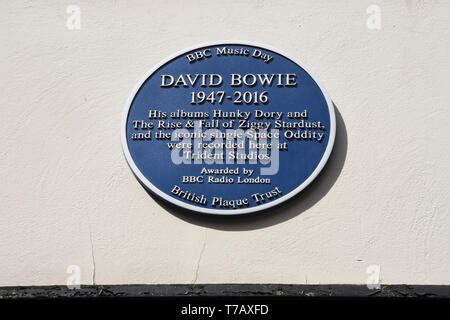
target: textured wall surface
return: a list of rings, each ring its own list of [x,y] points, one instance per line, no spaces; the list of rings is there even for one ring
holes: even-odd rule
[[[449,1],[251,1],[0,1],[0,134],[0,286],[66,284],[68,265],[81,267],[81,282],[87,284],[170,283],[366,283],[372,265],[379,266],[381,282],[387,284],[450,284],[449,146],[450,52]],[[302,62],[326,88],[336,106],[338,117],[335,150],[321,176],[295,200],[266,214],[238,219],[209,219],[185,214],[157,202],[140,186],[128,167],[121,150],[120,127],[124,105],[133,88],[150,68],[168,55],[200,42],[239,39],[272,45]],[[81,8],[81,30],[67,29],[67,6],[72,4]],[[368,29],[366,9],[372,4],[377,4],[381,15],[381,29]]]

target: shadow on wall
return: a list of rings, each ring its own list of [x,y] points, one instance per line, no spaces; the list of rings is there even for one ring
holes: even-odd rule
[[[321,172],[311,184],[297,195],[286,202],[276,207],[260,212],[251,214],[232,216],[208,215],[191,211],[177,207],[166,202],[147,190],[149,195],[170,213],[183,220],[190,223],[209,228],[227,231],[245,231],[268,227],[288,220],[302,213],[314,205],[322,199],[334,185],[338,178],[343,168],[347,153],[347,133],[344,121],[336,106],[333,103],[336,116],[336,137],[332,153],[326,165]]]

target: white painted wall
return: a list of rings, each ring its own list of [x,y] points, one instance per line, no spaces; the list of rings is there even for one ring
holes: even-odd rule
[[[366,283],[368,266],[381,266],[381,282],[388,284],[450,284],[449,146],[450,48],[450,1],[371,1],[169,1],[74,1],[0,1],[0,22],[0,286],[66,284],[68,265],[80,265],[82,283],[113,284],[144,283]],[[152,66],[170,54],[199,43],[225,39],[239,39],[263,43],[276,47],[302,62],[326,87],[339,112],[336,150],[321,177],[294,202],[266,215],[230,221],[191,218],[170,212],[150,197],[133,176],[122,154],[120,138],[120,124],[124,104],[134,86]],[[68,30],[66,9],[72,3],[81,8],[81,30]],[[373,3],[381,9],[381,30],[368,30],[366,9]]]

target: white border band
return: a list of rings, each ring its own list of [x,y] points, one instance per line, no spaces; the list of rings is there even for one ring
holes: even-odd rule
[[[127,161],[133,172],[138,178],[147,188],[158,196],[171,203],[188,210],[210,214],[219,215],[237,215],[257,212],[262,211],[280,204],[293,197],[308,186],[318,175],[325,165],[332,151],[335,139],[336,131],[336,122],[333,104],[327,93],[312,74],[294,59],[279,50],[269,46],[247,41],[218,41],[206,43],[191,47],[178,52],[163,60],[146,73],[143,80],[138,84],[132,92],[127,101],[123,112],[121,133],[122,143],[122,148]],[[244,45],[257,47],[272,51],[289,59],[309,74],[311,78],[315,81],[326,100],[328,107],[330,119],[330,130],[328,143],[323,156],[316,168],[306,180],[296,188],[285,195],[271,202],[253,207],[233,210],[204,208],[183,202],[173,197],[162,191],[155,186],[143,175],[134,162],[128,149],[127,134],[126,130],[129,111],[136,95],[142,86],[149,77],[163,65],[180,56],[188,52],[201,48],[219,45]]]

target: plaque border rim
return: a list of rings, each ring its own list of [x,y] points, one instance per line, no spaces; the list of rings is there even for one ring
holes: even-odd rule
[[[325,166],[331,154],[334,145],[336,133],[336,118],[332,101],[324,88],[311,72],[295,59],[278,49],[271,46],[255,42],[240,40],[226,40],[220,41],[205,42],[183,49],[165,58],[155,65],[149,70],[133,89],[127,100],[122,114],[121,133],[122,149],[128,164],[134,174],[138,179],[140,183],[166,201],[172,204],[185,209],[196,212],[215,215],[237,215],[248,214],[266,210],[281,204],[294,197],[307,187],[319,174]],[[136,165],[129,151],[126,130],[129,111],[136,95],[150,76],[165,64],[182,55],[197,49],[220,45],[240,45],[256,47],[274,52],[290,60],[304,70],[315,82],[321,91],[327,103],[330,119],[330,133],[327,146],[323,155],[319,163],[311,174],[306,180],[288,193],[273,201],[260,205],[248,208],[236,209],[218,209],[204,208],[186,203],[179,200],[162,191],[150,182],[141,172]]]

